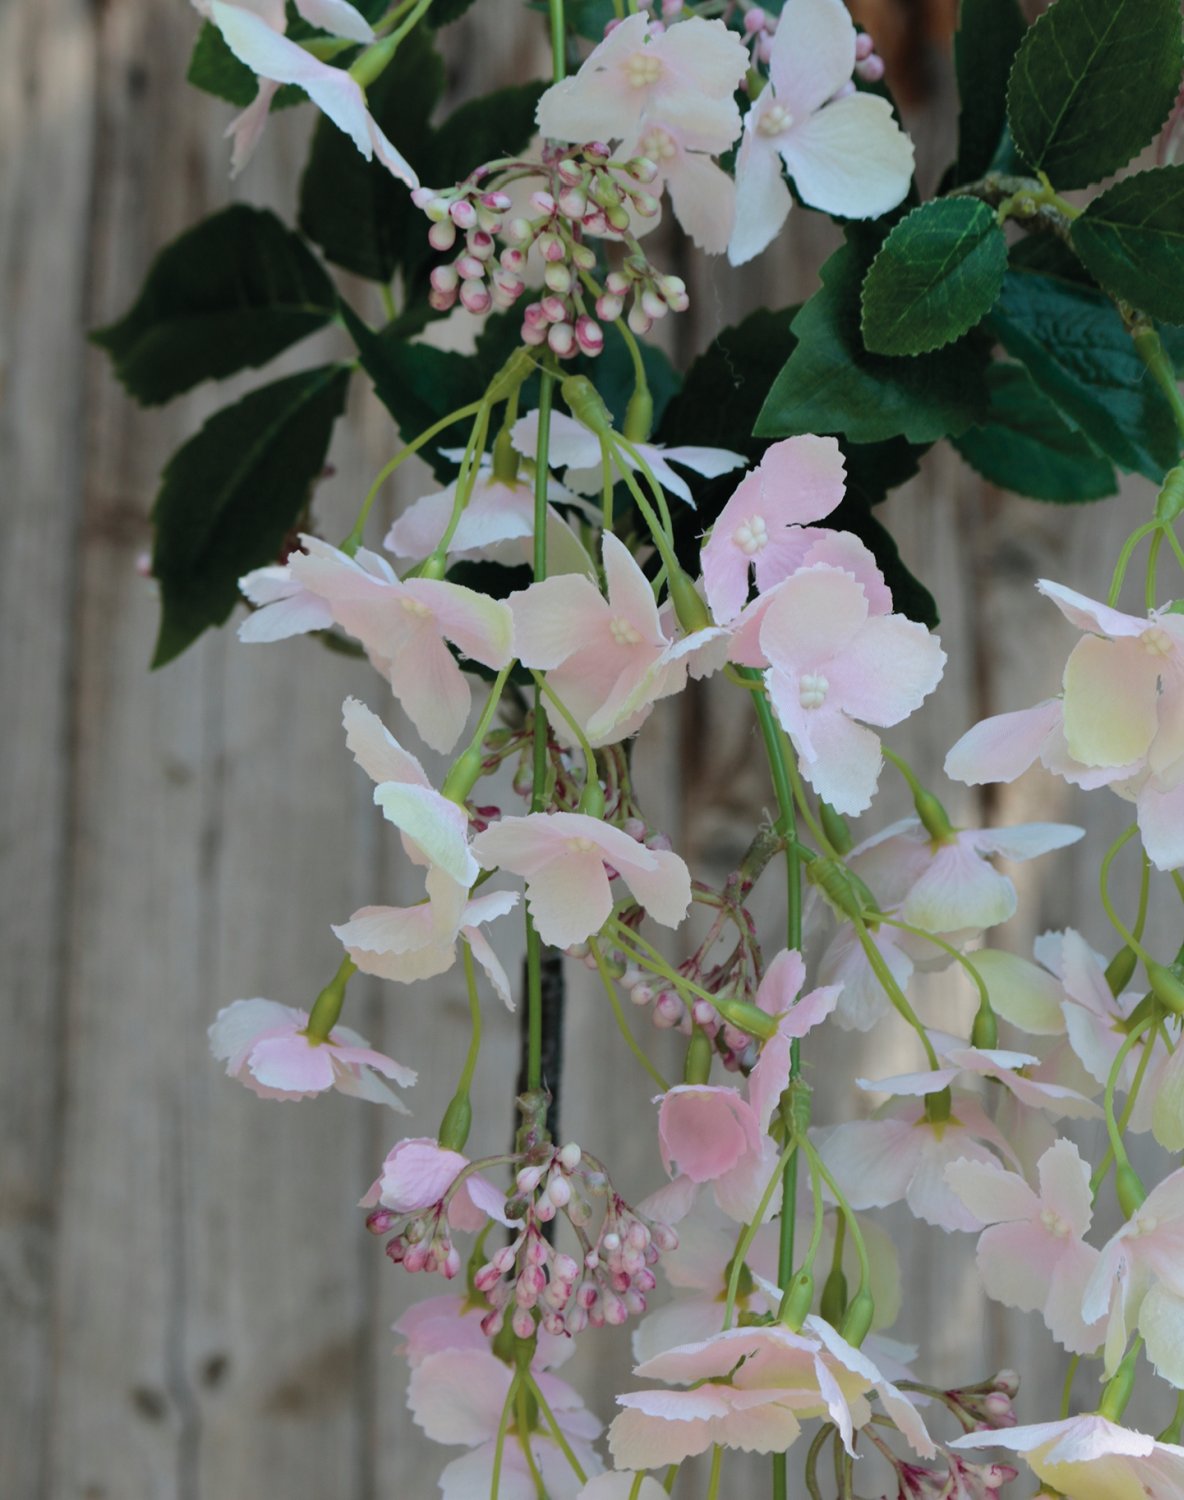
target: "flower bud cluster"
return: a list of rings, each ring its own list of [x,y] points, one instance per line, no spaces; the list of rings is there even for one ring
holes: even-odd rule
[[[900,1463],[897,1468],[898,1489],[892,1500],[991,1500],[1002,1487],[1018,1477],[1018,1470],[1010,1465],[994,1463],[980,1464],[967,1462],[957,1455],[946,1454],[947,1467],[922,1466],[911,1463]],[[890,1500],[889,1494],[883,1500]]]
[[[588,1326],[617,1326],[646,1311],[647,1297],[657,1283],[653,1269],[663,1252],[676,1248],[677,1236],[669,1226],[643,1218],[616,1194],[603,1168],[572,1142],[557,1150],[550,1143],[533,1150],[517,1174],[516,1191],[507,1204],[507,1215],[522,1227],[514,1240],[496,1252],[476,1273],[473,1286],[489,1300],[491,1310],[481,1325],[487,1336],[497,1335],[508,1317],[517,1336],[529,1338],[537,1325],[553,1335],[575,1335]],[[559,1215],[567,1220],[579,1241],[580,1258],[558,1250],[548,1241],[545,1227]],[[600,1199],[604,1205],[595,1239],[589,1232]]]
[[[503,167],[482,166],[453,189],[420,188],[411,196],[432,223],[427,237],[433,249],[445,253],[458,249],[454,259],[431,270],[429,302],[436,311],[446,312],[458,303],[476,315],[513,306],[526,292],[525,272],[528,256],[536,250],[544,282],[539,296],[524,306],[522,336],[526,345],[547,347],[560,358],[600,354],[604,343],[603,323],[626,316],[630,329],[641,335],[669,311],[683,311],[689,305],[684,281],[654,270],[632,231],[634,217],[655,218],[660,200],[647,189],[658,177],[658,167],[644,156],[615,162],[607,145],[596,141],[579,148],[550,148],[541,163],[514,163],[504,172],[505,180],[537,177],[543,184],[530,195],[528,214],[508,217],[513,202],[504,190],[483,191],[480,184]],[[602,288],[595,279],[597,252],[587,243],[588,237],[620,241],[628,251],[621,268],[609,274]]]
[[[393,1263],[411,1272],[438,1272],[450,1281],[459,1273],[462,1264],[460,1254],[452,1242],[445,1206],[442,1201],[416,1214],[402,1214],[384,1207],[375,1208],[366,1217],[366,1227],[372,1234],[379,1235],[392,1234],[385,1247],[385,1253]]]

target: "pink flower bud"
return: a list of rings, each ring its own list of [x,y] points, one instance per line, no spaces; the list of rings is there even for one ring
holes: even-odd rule
[[[588,161],[599,162],[607,162],[611,156],[610,148],[604,142],[591,142],[584,145],[583,155]]]
[[[429,219],[434,222],[441,222],[449,218],[450,208],[449,200],[442,196],[433,195],[424,206],[424,212]]]
[[[516,217],[503,227],[502,236],[511,246],[528,247],[534,241],[534,231],[528,220],[522,217]]]
[[[983,1409],[993,1421],[1001,1425],[1007,1422],[1010,1417],[1014,1423],[1014,1417],[1011,1399],[1006,1393],[996,1390],[987,1395],[983,1404]]]
[[[428,1245],[421,1243],[408,1248],[403,1260],[404,1267],[408,1272],[417,1273],[423,1270],[429,1259],[430,1249]]]
[[[536,328],[545,325],[546,319],[541,304],[536,301],[525,306],[523,314],[525,324]]]
[[[683,11],[683,0],[662,0],[662,14],[664,19],[670,20],[678,16]]]
[[[1002,1392],[1011,1398],[1017,1395],[1020,1387],[1020,1377],[1017,1372],[1008,1368],[999,1371],[994,1377],[992,1383],[995,1390]]]
[[[522,1339],[529,1339],[534,1334],[534,1321],[529,1311],[522,1308],[517,1308],[512,1316],[511,1323],[515,1334]]]
[[[556,322],[549,330],[547,340],[549,346],[554,353],[561,358],[567,358],[575,352],[576,346],[574,329],[569,322]]]
[[[635,299],[626,317],[627,325],[634,334],[641,336],[648,334],[653,324],[653,318],[648,315],[643,305],[639,300]]]
[[[581,243],[573,245],[570,250],[569,259],[572,264],[582,270],[589,271],[595,268],[596,260],[596,255],[590,246]]]
[[[610,323],[617,321],[623,312],[623,298],[612,294],[605,294],[598,298],[595,304],[597,315],[602,321]]]
[[[870,34],[866,32],[861,32],[856,36],[855,47],[855,57],[857,61],[864,61],[874,52],[874,42]],[[751,16],[751,11],[746,18],[746,27]]]
[[[652,218],[659,212],[660,202],[658,198],[649,193],[641,192],[630,195],[637,213],[643,218]]]
[[[492,297],[488,289],[481,283],[474,281],[465,281],[460,288],[460,301],[467,311],[476,315],[482,315],[488,312],[492,305]]]
[[[433,268],[430,274],[429,279],[432,288],[443,294],[455,292],[459,281],[459,276],[456,267],[452,265],[443,265]]]
[[[569,1284],[574,1283],[580,1272],[580,1266],[573,1257],[561,1252],[555,1256],[554,1273],[559,1281]]]
[[[580,187],[569,187],[558,197],[557,204],[560,213],[572,220],[582,220],[583,216],[587,211],[588,198],[585,191]]]
[[[455,1247],[450,1247],[441,1268],[442,1273],[446,1279],[451,1280],[458,1274],[461,1268],[461,1257]]]
[[[548,1183],[547,1195],[556,1208],[564,1208],[570,1200],[572,1195],[571,1186],[563,1176],[552,1176]]]
[[[569,1335],[574,1337],[583,1331],[587,1325],[587,1316],[585,1310],[577,1305],[566,1312],[563,1321],[565,1330]]]
[[[772,40],[770,35],[766,32],[761,34],[757,40],[754,50],[754,54],[758,62],[768,64],[771,58]]]
[[[500,1278],[500,1274],[495,1266],[491,1263],[486,1263],[474,1274],[474,1286],[476,1290],[484,1294],[490,1291]]]
[[[657,998],[652,1015],[653,1024],[660,1029],[668,1029],[676,1025],[682,1019],[683,1011],[682,1003],[672,991],[663,991]]]
[[[532,347],[539,347],[547,342],[547,325],[529,324],[524,321],[521,333],[522,343]],[[529,793],[529,783],[526,789]]]
[[[542,190],[532,193],[530,200],[531,205],[540,213],[549,216],[554,214],[556,206],[555,201],[551,194]]]
[[[768,19],[765,12],[760,7],[753,7],[744,14],[744,31],[751,36],[767,29]]]
[[[633,988],[630,998],[634,1004],[640,1007],[646,1006],[653,1000],[654,994],[652,986],[647,983],[640,983]]]
[[[446,219],[440,222],[433,224],[428,233],[428,240],[433,249],[442,252],[448,251],[455,243],[457,235],[455,227],[450,220]]]
[[[496,270],[491,278],[493,299],[496,305],[503,309],[513,305],[525,290],[525,284],[521,279]]]
[[[652,1242],[664,1253],[677,1249],[679,1238],[673,1227],[661,1222],[654,1222],[651,1227]]]
[[[618,233],[622,233],[628,229],[630,221],[628,210],[622,205],[618,204],[606,208],[605,213],[606,220],[609,228]]]
[[[602,211],[597,209],[586,214],[583,220],[583,227],[587,234],[598,237],[604,236],[607,232],[607,221]]]
[[[539,303],[544,317],[548,323],[559,323],[565,321],[568,316],[567,302],[561,297],[553,294],[544,296]]]
[[[544,1169],[540,1166],[527,1166],[519,1170],[515,1179],[518,1191],[525,1195],[530,1195],[535,1191],[542,1177]]]
[[[560,262],[547,265],[544,274],[544,282],[550,290],[561,295],[566,295],[571,290],[573,279],[571,272],[567,265]]]
[[[551,263],[559,263],[565,261],[567,253],[565,244],[560,237],[549,232],[545,232],[539,236],[537,244],[544,261]]]
[[[477,221],[477,212],[473,204],[466,199],[458,199],[451,204],[449,211],[450,216],[453,222],[459,229],[466,230],[473,228]]]
[[[470,255],[480,261],[487,262],[493,257],[495,246],[492,236],[481,229],[470,232],[467,238],[467,246]]]
[[[642,309],[651,322],[656,321],[666,316],[669,310],[667,303],[655,290],[647,287],[641,294],[640,302]],[[465,274],[462,269],[461,274]]]
[[[562,1336],[565,1331],[564,1320],[557,1313],[549,1312],[542,1317],[541,1326],[545,1332],[555,1337]]]
[[[628,1313],[624,1302],[617,1295],[610,1294],[605,1297],[603,1307],[604,1321],[610,1326],[620,1326],[627,1321]]]
[[[567,157],[562,159],[556,164],[555,171],[561,182],[568,186],[579,185],[585,178],[585,169],[575,158]]]
[[[422,210],[426,210],[429,204],[433,202],[437,196],[434,189],[424,186],[420,186],[412,191],[410,196],[414,205]]]
[[[494,1338],[501,1330],[504,1324],[504,1317],[501,1311],[495,1310],[488,1314],[482,1319],[480,1324],[482,1332],[487,1338]]]
[[[855,69],[857,76],[863,81],[869,83],[876,83],[883,79],[885,72],[885,65],[883,59],[878,55],[873,53],[864,60],[857,62]]]
[[[499,261],[504,270],[516,275],[521,272],[526,262],[526,256],[522,250],[512,247],[505,247],[499,255]]]
[[[508,1274],[515,1264],[517,1253],[517,1245],[508,1245],[499,1249],[492,1258],[491,1264],[497,1269],[499,1276]]]
[[[658,175],[660,169],[652,159],[642,156],[630,159],[626,166],[626,170],[629,176],[639,183],[648,185],[653,182]]]
[[[702,1027],[714,1025],[717,1021],[717,1015],[713,1006],[706,1000],[700,999],[695,1001],[692,1010],[692,1015],[695,1022]]]
[[[435,310],[441,312],[447,312],[453,307],[457,299],[457,292],[443,293],[433,289],[429,291],[428,298],[429,305]]]
[[[493,212],[504,213],[512,207],[512,198],[503,191],[493,191],[482,196],[481,203]]]
[[[478,281],[484,278],[485,272],[485,267],[482,261],[471,255],[465,254],[458,257],[455,263],[455,268],[460,277],[467,281]]]
[[[606,278],[605,283],[606,291],[614,296],[623,297],[627,294],[630,288],[630,282],[628,278],[619,272],[610,272]],[[628,831],[628,822],[625,829]]]

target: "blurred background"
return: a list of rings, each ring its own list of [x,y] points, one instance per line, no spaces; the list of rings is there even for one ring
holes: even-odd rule
[[[363,903],[398,901],[402,876],[396,843],[343,744],[339,704],[351,692],[391,718],[389,695],[369,669],[299,639],[264,650],[212,632],[173,666],[148,674],[158,605],[140,568],[158,476],[171,451],[241,387],[208,388],[149,412],[128,401],[85,333],[125,312],[158,248],[206,213],[238,197],[292,217],[312,111],[274,118],[251,167],[232,184],[223,132],[233,110],[183,84],[198,18],[184,0],[9,0],[0,10],[0,438],[4,523],[0,563],[0,867],[4,1024],[0,1058],[0,1491],[7,1500],[429,1500],[447,1458],[409,1424],[390,1323],[407,1301],[441,1290],[392,1269],[355,1206],[397,1134],[431,1132],[462,1058],[467,1013],[457,973],[411,989],[354,983],[349,1022],[422,1073],[412,1121],[337,1096],[298,1107],[257,1101],[209,1059],[205,1031],[220,1005],[255,994],[305,1006],[339,962],[330,926]],[[1036,932],[1074,922],[1100,947],[1113,948],[1096,896],[1097,860],[1129,815],[1104,792],[1088,801],[1040,772],[984,794],[946,787],[938,774],[946,748],[974,719],[1055,693],[1072,632],[1032,586],[1048,574],[1091,594],[1103,589],[1121,539],[1148,511],[1151,487],[1136,479],[1122,497],[1080,508],[1036,504],[987,488],[947,446],[886,509],[905,560],[937,597],[950,664],[938,694],[891,742],[934,782],[959,822],[1089,819],[1085,843],[1016,872],[1021,908],[996,941],[1028,955]],[[673,704],[643,737],[638,776],[647,806],[703,878],[723,877],[771,799],[747,710],[723,684]],[[903,1212],[884,1216],[902,1260],[907,1310],[896,1332],[923,1345],[926,1378],[970,1383],[1007,1362],[1025,1373],[1020,1411],[1033,1419],[1052,1415],[1065,1367],[1037,1320],[1007,1316],[975,1295],[970,1241],[917,1225]],[[647,1081],[626,1054],[587,975],[572,965],[562,1130],[602,1156],[634,1201],[660,1185]],[[955,0],[863,0],[852,8],[876,39],[917,144],[926,195],[955,146],[950,49]],[[681,361],[751,307],[800,301],[837,236],[827,221],[800,211],[762,259],[738,272],[671,245],[667,264],[688,278],[693,309],[668,331]],[[443,34],[452,102],[547,68],[543,19],[511,0],[484,0]],[[358,389],[316,500],[326,535],[342,531],[396,440],[384,409]],[[914,1065],[907,1039],[894,1030],[870,1039],[842,1032],[808,1048],[821,1120],[871,1107],[848,1083]],[[496,1150],[510,1130],[517,1022],[491,1010],[475,1095],[477,1130]],[[568,1371],[604,1419],[629,1376],[626,1339],[592,1332]],[[970,1011],[960,980],[927,980],[926,1013],[949,1024]],[[387,499],[392,509],[427,490],[426,471],[407,464]],[[867,830],[909,809],[888,775]],[[1174,952],[1177,910],[1157,904],[1150,941]],[[378,319],[373,286],[353,285],[354,304]],[[1098,1158],[1101,1125],[1081,1136]]]

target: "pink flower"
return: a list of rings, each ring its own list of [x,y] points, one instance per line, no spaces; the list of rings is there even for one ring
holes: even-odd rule
[[[449,1198],[449,1192],[469,1165],[468,1158],[458,1152],[445,1149],[432,1138],[409,1138],[398,1142],[386,1157],[381,1173],[361,1201],[361,1206],[370,1207],[379,1204],[399,1214],[416,1214],[440,1204],[447,1198],[447,1222],[455,1229],[472,1232],[482,1229],[489,1218],[505,1224],[505,1196],[476,1172],[469,1172]]]
[[[293,554],[290,561],[295,581],[328,603],[338,624],[362,642],[427,744],[444,754],[455,748],[472,704],[467,679],[444,642],[451,641],[461,652],[495,671],[509,662],[513,620],[506,604],[447,581],[417,578],[401,581],[382,557],[362,549],[352,558],[316,538],[302,537],[305,552]]]
[[[1137,1211],[1106,1243],[1084,1294],[1082,1316],[1089,1322],[1097,1322],[1109,1312],[1105,1351],[1105,1373],[1111,1376],[1121,1360],[1132,1326],[1144,1337],[1146,1355],[1162,1378],[1178,1388],[1184,1388],[1184,1169],[1177,1169],[1155,1186]]]
[[[770,699],[799,756],[803,774],[817,792],[843,814],[859,814],[869,806],[877,785],[881,762],[879,739],[864,723],[886,728],[899,723],[917,708],[939,682],[946,658],[936,638],[920,625],[900,615],[872,614],[864,587],[849,573],[824,564],[800,570],[768,594],[759,633],[760,650],[769,663],[766,681]]]
[[[510,483],[494,478],[490,464],[485,463],[473,486],[473,490],[448,547],[449,558],[480,558],[512,564],[531,561],[534,526],[534,486],[521,480]],[[391,526],[383,545],[397,557],[421,561],[436,550],[453,513],[456,484],[416,500]],[[591,566],[586,550],[567,522],[549,505],[547,533],[548,574],[584,573]],[[549,487],[550,498],[573,502],[576,498],[554,480]]]
[[[757,469],[745,475],[716,520],[702,552],[702,566],[708,604],[716,621],[728,625],[740,612],[748,598],[750,569],[754,572],[757,589],[764,592],[793,573],[804,562],[809,543],[818,535],[802,529],[830,514],[844,497],[845,460],[834,437],[800,436],[770,445]]]
[[[994,716],[973,727],[953,746],[945,762],[948,776],[969,783],[1015,780],[1038,759],[1050,770],[1087,790],[1109,784],[1118,795],[1135,802],[1140,830],[1148,856],[1160,870],[1184,865],[1184,618],[1167,611],[1153,611],[1146,618],[1127,615],[1044,579],[1037,586],[1084,635],[1070,654],[1063,675],[1063,698],[1044,701],[1030,709]]]
[[[509,598],[515,624],[515,650],[525,666],[547,670],[549,684],[595,746],[612,743],[635,731],[656,700],[682,690],[690,670],[697,676],[719,663],[725,649],[726,632],[708,628],[676,643],[666,632],[649,582],[627,547],[608,531],[602,537],[607,600],[587,577],[550,577]],[[561,717],[555,715],[555,728],[562,738],[570,738]]]
[[[335,125],[350,137],[367,161],[375,157],[411,189],[419,187],[418,177],[367,111],[363,89],[348,71],[328,65],[283,35],[283,7],[267,5],[265,15],[253,7],[221,0],[210,0],[207,13],[233,54],[260,78],[257,98],[227,131],[235,137],[233,172],[240,172],[256,146],[278,85],[295,85],[304,90]],[[355,41],[369,42],[374,33],[359,12],[342,0],[306,0],[296,8],[314,24]]]
[[[566,949],[600,931],[613,909],[608,864],[654,920],[667,927],[677,927],[686,915],[691,899],[690,874],[682,858],[670,851],[648,849],[621,830],[585,814],[557,812],[503,818],[473,840],[472,850],[486,869],[499,868],[525,877],[527,903],[543,942]]]
[[[568,487],[583,495],[600,495],[602,488],[602,469],[600,443],[595,433],[574,418],[554,411],[551,420],[548,460],[551,468],[566,468],[564,479]],[[672,462],[707,477],[714,477],[746,464],[745,456],[728,450],[691,445],[671,447],[648,443],[632,444],[663,488],[688,503],[693,503],[689,485],[669,466]],[[519,419],[512,430],[512,441],[518,452],[531,459],[537,458],[538,412],[532,412]],[[633,471],[637,466],[625,450],[618,450],[615,460]]]
[[[999,1430],[977,1431],[958,1438],[950,1446],[961,1449],[1001,1447],[1020,1453],[1037,1478],[1076,1500],[1177,1500],[1184,1491],[1184,1447],[1158,1442],[1151,1436],[1118,1426],[1095,1412],[1059,1421]]]
[[[841,0],[788,0],[782,10],[769,57],[769,81],[748,111],[736,163],[736,223],[727,252],[733,265],[743,264],[764,249],[779,232],[793,202],[782,176],[783,163],[803,201],[810,206],[844,218],[876,218],[901,202],[910,188],[914,154],[911,142],[897,124],[888,101],[872,94],[846,91],[856,63],[856,31]]]
[[[375,1075],[380,1074],[406,1088],[417,1082],[415,1071],[370,1048],[366,1040],[348,1027],[335,1026],[324,1043],[307,1036],[309,1013],[268,999],[239,999],[221,1010],[208,1031],[212,1055],[227,1062],[227,1075],[238,1079],[261,1098],[291,1100],[312,1097],[328,1089],[385,1104],[402,1113],[408,1112],[396,1094]]]
[[[748,67],[748,55],[740,39],[719,21],[694,18],[665,29],[653,26],[648,16],[638,12],[615,26],[584,62],[577,74],[549,88],[538,103],[537,120],[541,134],[552,139],[573,142],[635,140],[648,120],[660,118],[666,125],[687,131],[702,150],[717,154],[728,149],[740,131],[740,117],[733,96]]]
[[[486,1348],[454,1348],[426,1354],[412,1370],[407,1399],[414,1422],[435,1442],[468,1448],[470,1452],[448,1464],[439,1478],[442,1500],[490,1500],[497,1434],[514,1371]],[[596,1475],[603,1468],[592,1443],[602,1428],[571,1387],[535,1364],[531,1370],[565,1437],[586,1473]],[[528,1436],[531,1453],[551,1500],[576,1500],[582,1485],[544,1422]],[[537,1492],[522,1448],[523,1436],[511,1431],[504,1443],[499,1495],[502,1500],[536,1500]]]
[[[360,970],[406,984],[447,971],[455,962],[457,939],[465,939],[504,1004],[514,1008],[508,976],[480,927],[511,911],[518,902],[517,892],[489,892],[470,900],[470,890],[481,870],[468,844],[468,819],[464,809],[432,788],[421,763],[401,746],[370,710],[353,698],[342,705],[348,745],[358,763],[376,783],[374,798],[388,820],[399,828],[405,852],[413,863],[426,868],[425,886],[429,900],[409,907],[365,906],[354,913],[349,921],[332,929]]]
[[[916,1217],[943,1229],[978,1231],[983,1222],[966,1208],[944,1177],[947,1165],[962,1158],[993,1165],[996,1159],[984,1141],[1008,1161],[1016,1161],[1010,1146],[974,1100],[957,1098],[950,1119],[937,1125],[927,1120],[921,1101],[899,1100],[875,1120],[851,1121],[828,1130],[819,1141],[820,1154],[854,1210],[885,1207],[904,1199]]]
[[[333,623],[332,612],[325,601],[302,587],[293,577],[290,566],[276,564],[257,569],[239,579],[239,589],[255,608],[239,625],[237,633],[240,640],[247,643],[271,642],[301,634],[329,629]]]
[[[395,1349],[413,1369],[430,1354],[455,1349],[489,1352],[489,1338],[481,1328],[489,1310],[484,1305],[470,1301],[467,1295],[446,1293],[413,1303],[391,1327],[405,1340]],[[554,1369],[566,1362],[575,1351],[575,1341],[567,1336],[554,1336],[539,1328],[533,1367],[536,1371]]]
[[[786,1450],[799,1435],[801,1420],[827,1415],[836,1425],[849,1452],[854,1428],[871,1419],[865,1394],[874,1390],[886,1411],[919,1454],[930,1457],[936,1450],[915,1408],[864,1354],[850,1346],[824,1321],[811,1315],[798,1334],[778,1325],[727,1330],[702,1341],[669,1350],[636,1367],[635,1374],[693,1387],[685,1390],[649,1390],[617,1397],[624,1409],[610,1427],[609,1446],[615,1463],[632,1469],[678,1463],[717,1444],[760,1454]]]
[[[834,1015],[836,1025],[845,1030],[870,1031],[893,1008],[882,985],[869,964],[859,938],[851,924],[843,923],[819,960],[818,977],[824,983],[836,986],[841,993]],[[907,990],[914,971],[914,963],[909,951],[911,937],[888,926],[868,924],[869,937],[902,991]]]
[[[977,1263],[987,1295],[1008,1306],[1041,1314],[1057,1341],[1074,1354],[1091,1354],[1104,1339],[1105,1329],[1101,1321],[1089,1328],[1081,1314],[1084,1289],[1098,1261],[1098,1251],[1083,1241],[1093,1219],[1089,1168],[1072,1142],[1059,1138],[1038,1162],[1039,1193],[1019,1175],[992,1164],[958,1160],[946,1168],[946,1180],[968,1209],[987,1226],[978,1240]]]
[[[1001,1084],[1022,1103],[1030,1108],[1043,1110],[1052,1117],[1098,1118],[1101,1112],[1100,1108],[1077,1091],[1057,1084],[1044,1082],[1031,1077],[1027,1070],[1036,1067],[1040,1061],[1035,1055],[1002,1049],[983,1049],[965,1045],[960,1039],[944,1035],[931,1029],[929,1035],[939,1057],[946,1065],[938,1069],[872,1081],[862,1079],[856,1080],[861,1088],[889,1093],[895,1096],[923,1096],[971,1077],[989,1078]]]

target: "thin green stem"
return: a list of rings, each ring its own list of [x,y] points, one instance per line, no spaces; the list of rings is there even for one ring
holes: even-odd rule
[[[617,471],[633,498],[649,530],[662,562],[672,577],[679,569],[671,539],[663,529],[658,516],[646,498],[630,467],[623,462],[616,446],[620,440],[614,435],[611,446]]]
[[[1184,570],[1184,550],[1175,534],[1173,527],[1169,524],[1165,524],[1163,532],[1172,550],[1181,569]]]
[[[940,1066],[935,1050],[925,1028],[895,979],[871,937],[861,917],[851,913],[850,919],[866,958],[888,998],[902,1018],[915,1030],[925,1050],[930,1069],[936,1071]]]
[[[588,947],[594,958],[607,996],[619,1029],[628,1047],[651,1079],[663,1093],[669,1092],[670,1085],[651,1061],[634,1036],[626,1020],[615,985],[599,946],[594,938],[589,940]]]
[[[498,1500],[505,1442],[519,1383],[519,1374],[515,1372],[510,1383],[497,1430],[491,1475],[490,1500]]]
[[[465,1061],[457,1090],[458,1094],[469,1094],[480,1051],[482,1036],[482,1015],[471,946],[467,940],[463,940],[462,952],[470,1015],[470,1038]]]
[[[528,1387],[548,1425],[557,1444],[581,1484],[587,1484],[586,1472],[574,1453],[555,1416],[533,1375],[527,1372],[525,1376]]]
[[[1067,1419],[1070,1413],[1072,1388],[1077,1371],[1081,1361],[1081,1356],[1076,1354],[1070,1359],[1062,1391],[1060,1417],[1062,1421]]]
[[[708,1486],[706,1500],[718,1500],[722,1473],[722,1467],[724,1448],[717,1443],[713,1448],[712,1460]]]
[[[777,1188],[782,1178],[786,1164],[802,1143],[808,1149],[808,1142],[800,1142],[795,1135],[787,1145],[767,1183],[753,1218],[742,1233],[732,1260],[725,1299],[724,1330],[731,1328],[741,1273],[745,1259],[757,1232],[764,1220]]]
[[[587,780],[589,784],[596,783],[598,776],[595,754],[581,726],[550,685],[540,671],[532,671],[532,676],[539,691],[543,694],[570,729],[578,744],[585,761]]]
[[[464,512],[471,498],[473,489],[480,470],[480,463],[485,451],[491,416],[491,405],[485,401],[480,407],[463,456],[455,491],[452,511],[445,529],[435,549],[438,554],[446,555]]]
[[[981,1004],[990,1009],[991,1003],[986,984],[979,971],[968,957],[947,941],[928,931],[883,913],[875,912],[874,919],[877,923],[889,926],[926,940],[946,953],[962,967],[978,991]]]
[[[353,527],[341,545],[341,550],[351,554],[361,545],[366,521],[375,500],[382,486],[404,461],[422,448],[441,432],[458,422],[476,414],[481,408],[483,402],[475,402],[450,413],[421,433],[379,472],[368,491]]]
[[[1175,371],[1154,325],[1148,321],[1143,321],[1135,328],[1132,335],[1135,348],[1140,357],[1166,397],[1179,433],[1184,437],[1184,402],[1177,383]]]
[[[860,1290],[870,1291],[871,1279],[870,1260],[860,1226],[852,1208],[816,1149],[806,1137],[803,1145],[812,1170],[817,1172],[830,1191],[847,1224],[860,1266]]]
[[[603,528],[606,533],[612,532],[614,517],[614,489],[613,466],[610,446],[606,437],[600,434],[599,442],[601,456],[602,478],[602,510]]]
[[[663,488],[654,474],[650,466],[634,443],[624,436],[619,436],[617,441],[630,457],[649,485],[654,497],[666,536],[670,539],[673,535],[673,524],[668,502]]]
[[[1152,536],[1149,547],[1145,583],[1145,606],[1148,612],[1155,610],[1157,599],[1157,568],[1159,552],[1165,537],[1165,528],[1160,526]]]
[[[553,81],[558,82],[564,79],[566,72],[566,30],[564,0],[549,0],[549,10],[552,56]]]
[[[548,1500],[548,1491],[537,1465],[530,1442],[530,1430],[528,1404],[529,1390],[525,1380],[519,1378],[515,1404],[516,1410],[516,1428],[520,1446],[536,1492],[536,1500]]]
[[[1126,571],[1136,546],[1143,538],[1159,528],[1160,523],[1154,520],[1138,527],[1128,536],[1122,547],[1112,575],[1107,601],[1111,608],[1115,606],[1121,593]]]
[[[1130,1165],[1122,1138],[1122,1133],[1114,1115],[1114,1098],[1122,1068],[1128,1055],[1147,1029],[1155,1025],[1156,1019],[1154,1014],[1148,1016],[1125,1037],[1113,1061],[1107,1080],[1104,1096],[1104,1107],[1106,1127],[1114,1159],[1119,1168]]]
[[[1130,949],[1147,965],[1154,962],[1137,937],[1118,916],[1109,896],[1109,874],[1112,863],[1122,849],[1138,831],[1138,824],[1132,824],[1117,838],[1107,851],[1101,863],[1099,878],[1099,890],[1101,903],[1111,923]]]

